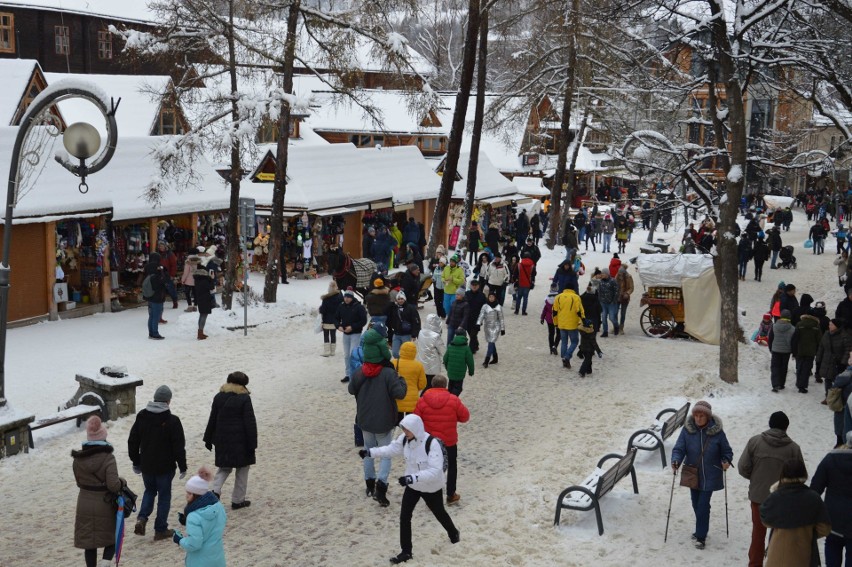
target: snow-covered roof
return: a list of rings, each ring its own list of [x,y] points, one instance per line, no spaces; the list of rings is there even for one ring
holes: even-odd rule
[[[81,194],[77,188],[79,180],[52,159],[54,151],[61,147],[61,139],[55,139],[53,147],[43,146],[41,156],[44,167],[34,184],[20,199],[14,211],[14,218],[76,213],[95,210],[113,210],[113,219],[118,220],[209,210],[228,209],[230,196],[223,180],[211,166],[202,160],[193,165],[198,184],[181,192],[171,191],[164,192],[163,205],[154,206],[143,197],[149,184],[159,178],[160,170],[152,152],[154,147],[162,138],[147,137],[119,139],[114,156],[104,169],[87,178],[89,193]],[[7,179],[12,147],[19,128],[5,127],[0,129],[0,175]]]
[[[486,199],[492,197],[514,194],[518,192],[518,187],[500,173],[490,160],[488,155],[484,151],[480,151],[477,167],[476,190],[475,194],[477,199]],[[458,173],[461,178],[455,182],[452,195],[456,199],[464,199],[466,194],[467,173],[470,156],[469,151],[461,151],[459,158]]]
[[[39,10],[47,10],[68,13],[96,16],[120,20],[148,23],[152,24],[156,22],[156,16],[148,6],[148,0],[1,0],[0,7],[12,7]]]
[[[831,111],[839,120],[843,124],[848,125],[852,125],[852,113],[848,110],[839,108],[831,109]],[[833,127],[834,123],[830,118],[815,110],[813,116],[813,122],[815,126]]]
[[[68,78],[78,79],[91,84],[116,100],[122,98],[116,115],[119,137],[134,137],[149,136],[158,119],[161,102],[171,83],[170,77],[166,76],[76,74],[56,73],[45,73],[49,85]],[[59,103],[59,109],[67,123],[87,122],[97,127],[103,136],[105,132],[104,120],[99,110],[90,103],[81,99],[69,99]]]
[[[643,285],[648,286],[681,287],[684,279],[694,279],[702,275],[705,271],[714,269],[713,258],[710,254],[639,254],[637,261],[637,266]]]
[[[35,69],[40,67],[36,60],[28,59],[0,59],[0,73],[6,86],[0,90],[0,126],[11,126],[23,96]]]
[[[512,180],[519,192],[525,195],[536,196],[550,196],[550,190],[543,186],[542,178],[538,177],[533,177],[515,176]]]

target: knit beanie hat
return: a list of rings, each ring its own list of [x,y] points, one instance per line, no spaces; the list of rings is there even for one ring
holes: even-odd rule
[[[772,316],[771,315],[770,313],[765,313],[763,316],[763,320],[766,321],[770,321]]]
[[[96,416],[91,416],[86,423],[87,441],[105,441],[107,438],[107,431],[100,417]]]
[[[783,319],[790,319],[792,315],[790,311],[786,309],[782,310],[781,309],[780,316]]]
[[[770,417],[769,422],[769,427],[774,429],[778,429],[786,431],[789,425],[789,419],[785,413],[781,411],[778,411],[773,413]]]
[[[458,287],[455,293],[456,296],[464,296],[465,294],[465,289],[462,287]]]
[[[406,294],[401,290],[397,293],[396,298],[397,300],[401,299],[406,300],[407,298]]]
[[[197,495],[205,495],[209,490],[209,483],[213,478],[211,470],[205,466],[202,466],[198,471],[198,473],[190,478],[185,485],[186,492],[187,492]]]
[[[702,400],[693,405],[692,413],[700,412],[705,414],[708,418],[712,418],[712,409],[711,405],[707,402]]]
[[[155,392],[153,399],[154,402],[170,402],[172,398],[172,393],[169,387],[165,385],[161,385]]]

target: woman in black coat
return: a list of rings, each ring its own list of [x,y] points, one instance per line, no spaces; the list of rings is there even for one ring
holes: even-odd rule
[[[222,486],[234,468],[237,471],[232,496],[232,509],[238,509],[250,506],[250,501],[245,499],[247,488],[249,466],[255,464],[255,453],[257,446],[257,427],[249,392],[247,386],[249,379],[244,372],[233,372],[228,376],[226,384],[222,386],[219,393],[214,397],[208,422],[203,439],[208,450],[212,450],[215,444],[215,463],[218,468],[213,483],[212,489],[217,495],[221,494]]]
[[[203,333],[207,317],[212,311],[214,304],[213,294],[215,289],[215,284],[214,280],[211,276],[210,270],[200,267],[193,270],[193,276],[195,284],[195,288],[196,302],[199,315],[197,340],[203,340],[209,337]]]

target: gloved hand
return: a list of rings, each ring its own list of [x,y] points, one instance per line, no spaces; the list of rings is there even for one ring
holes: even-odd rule
[[[180,524],[185,526],[186,524],[186,517],[184,513],[180,512],[178,514],[178,519]]]
[[[182,540],[183,536],[178,530],[174,530],[173,539],[173,540],[176,544],[180,544],[181,538]]]
[[[361,459],[366,459],[364,458],[370,457],[370,453],[369,449],[363,449],[358,451],[358,453]]]
[[[213,447],[212,443],[208,442],[204,444],[206,445],[205,446],[208,451],[212,451]]]
[[[540,319],[540,324],[543,325],[544,325],[545,321],[544,319]]]
[[[679,469],[680,463],[676,462],[672,462],[671,465],[673,472],[676,474]]]
[[[141,468],[139,466],[133,465],[132,469],[135,474],[140,475],[142,474]]]
[[[182,480],[185,478],[187,470],[182,470],[179,475],[179,479]]]
[[[404,476],[399,477],[398,481],[401,486],[407,486],[414,483],[414,479],[412,475],[406,475]]]
[[[599,352],[597,353],[599,358],[602,358],[603,354],[602,352]]]
[[[501,336],[504,336],[505,334],[505,330],[501,330]]]

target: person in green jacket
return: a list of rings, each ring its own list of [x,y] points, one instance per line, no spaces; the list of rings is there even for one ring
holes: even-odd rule
[[[449,379],[449,383],[448,390],[453,394],[460,397],[463,387],[463,381],[465,377],[465,372],[471,376],[474,374],[474,360],[472,351],[468,345],[468,340],[464,328],[458,328],[453,339],[445,352],[443,359],[444,366],[447,370],[447,375]]]

